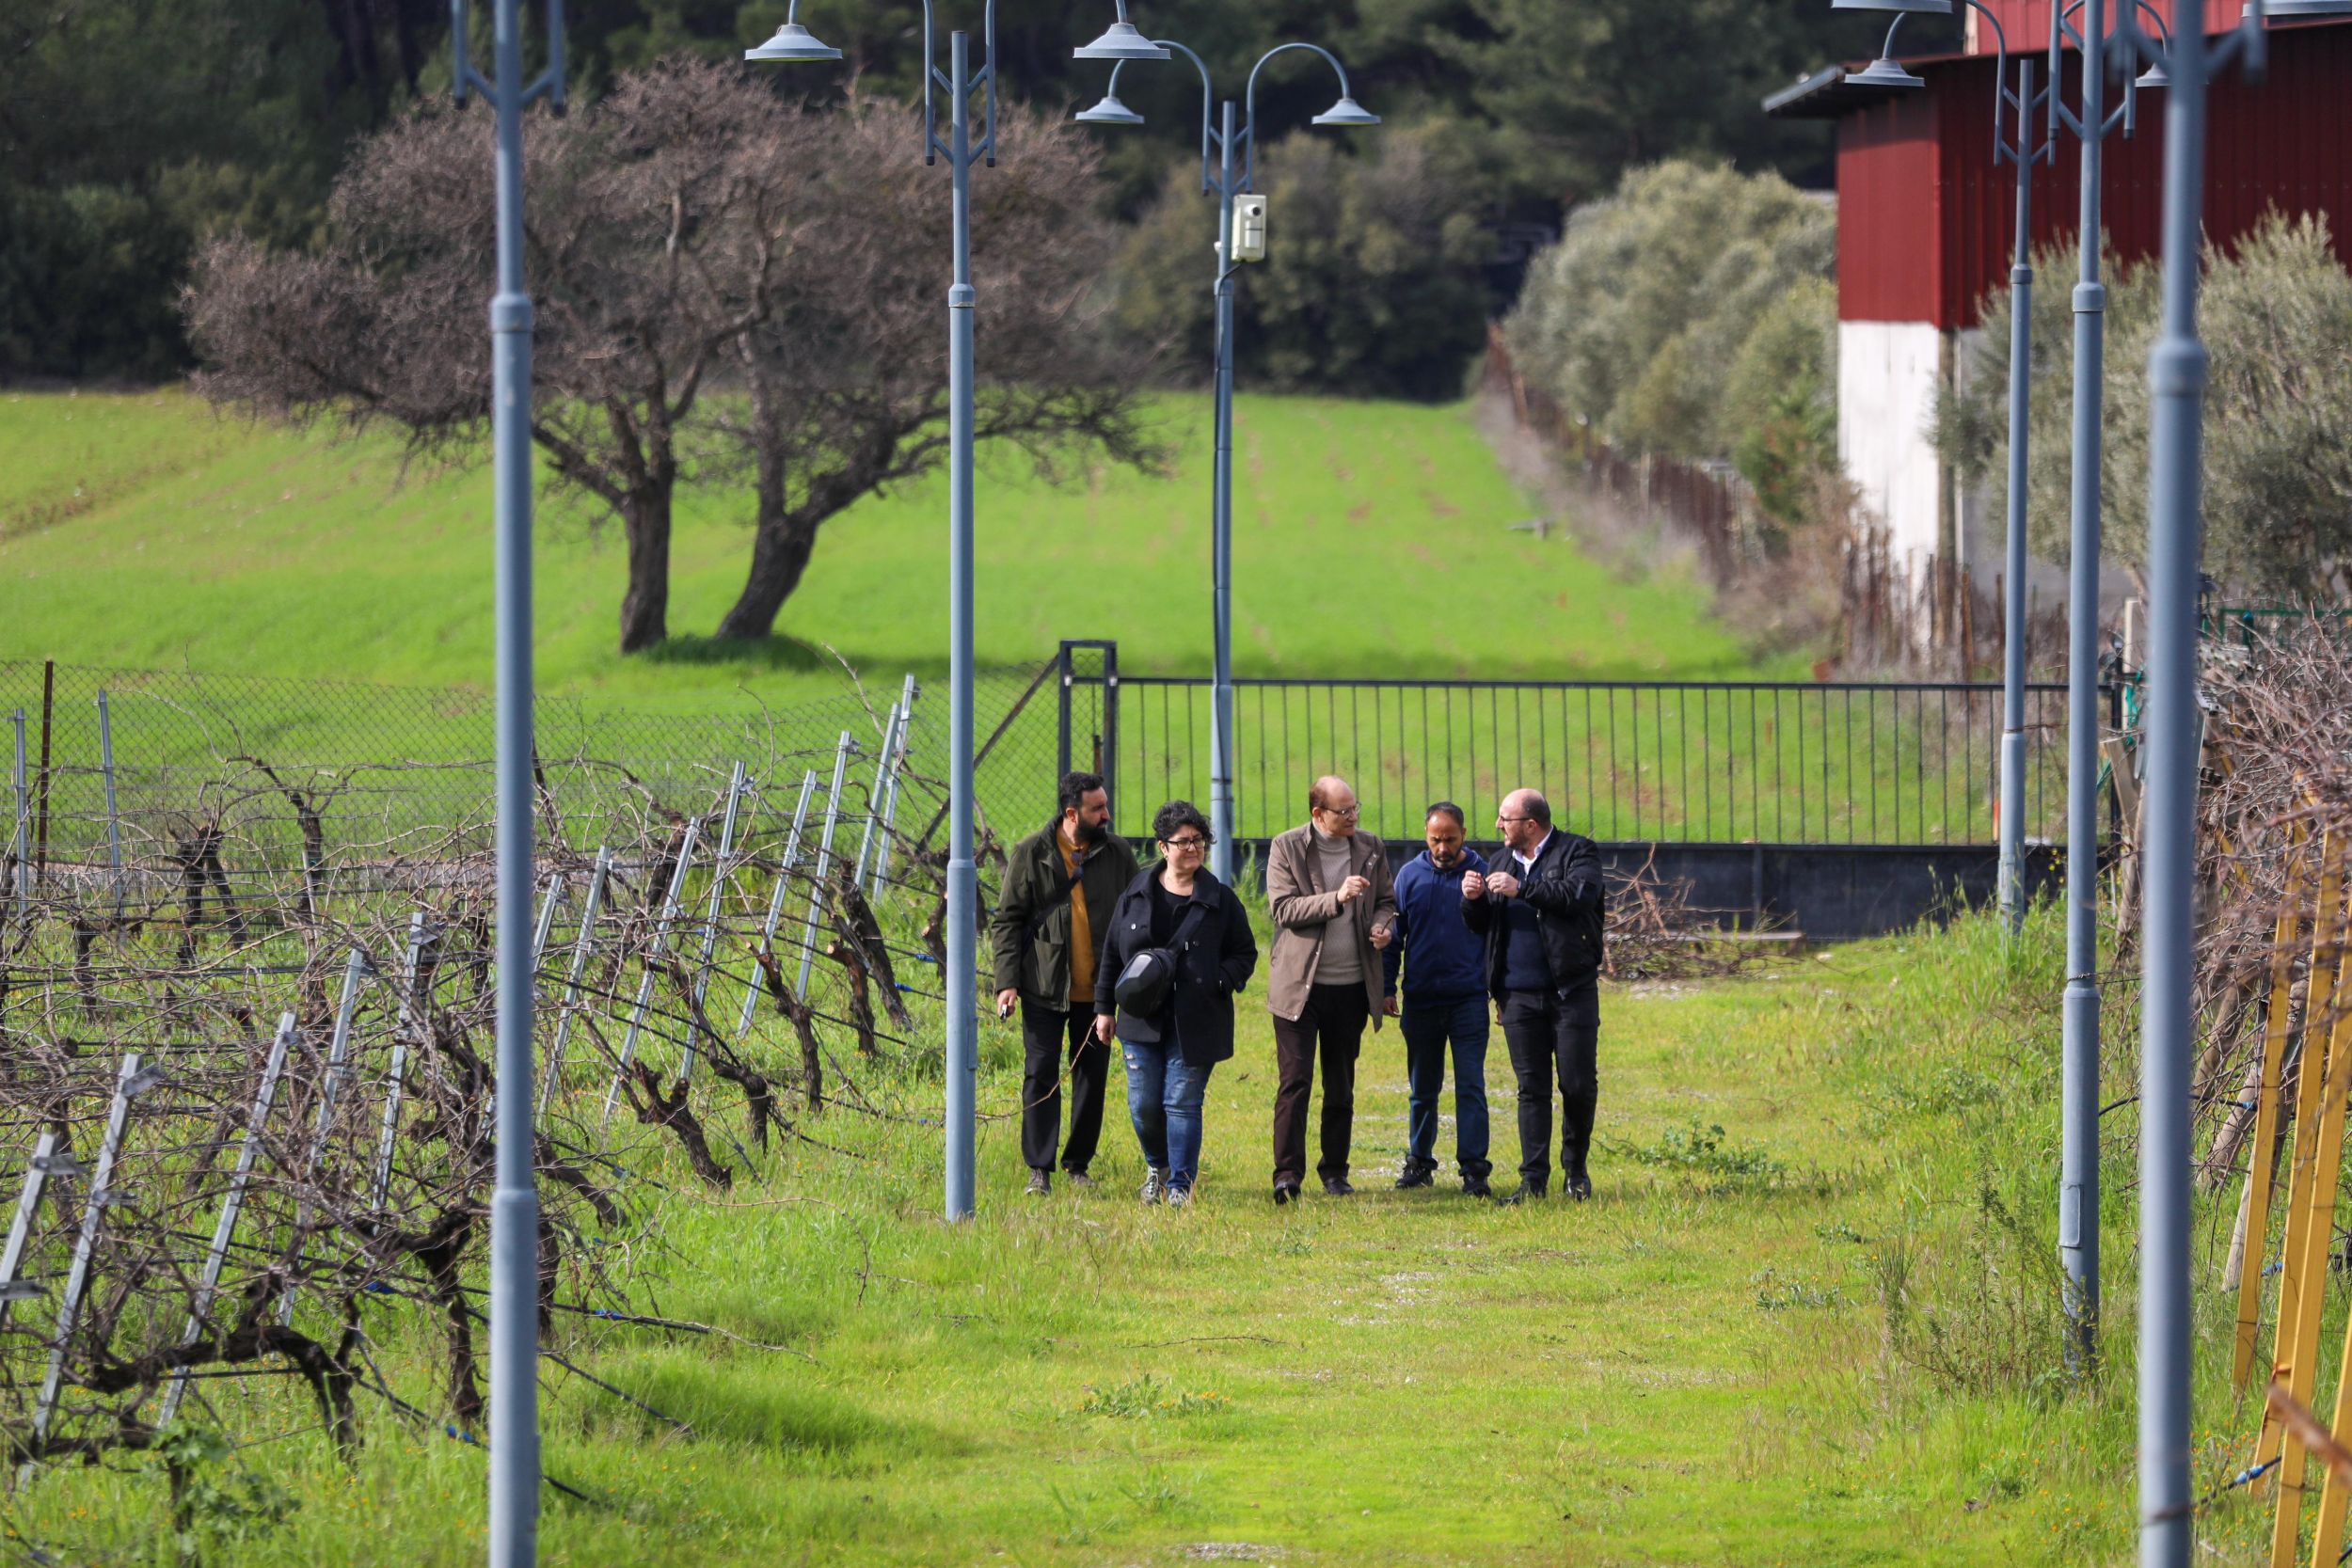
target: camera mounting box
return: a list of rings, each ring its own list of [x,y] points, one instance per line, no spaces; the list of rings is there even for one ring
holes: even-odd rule
[[[1232,247],[1236,261],[1263,261],[1266,256],[1267,199],[1263,194],[1241,194],[1234,198]]]

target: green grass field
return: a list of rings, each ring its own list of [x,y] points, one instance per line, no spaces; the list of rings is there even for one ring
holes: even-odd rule
[[[405,471],[388,439],[344,444],[222,418],[183,392],[131,395],[8,393],[0,409],[0,657],[487,688],[491,647],[490,486],[487,472]],[[1706,592],[1691,581],[1620,582],[1568,544],[1508,531],[1535,507],[1505,476],[1461,408],[1244,397],[1237,407],[1237,667],[1244,674],[1591,677],[1727,676],[1754,670],[1738,639],[1708,618]],[[544,505],[538,529],[537,641],[542,688],[675,708],[739,704],[743,687],[771,703],[839,688],[813,647],[826,643],[882,683],[945,669],[944,479],[863,502],[829,527],[772,646],[745,657],[693,644],[731,602],[748,559],[745,494],[723,484],[682,488],[674,557],[671,657],[624,660],[612,649],[623,567],[618,538],[578,499]],[[977,650],[984,666],[1035,668],[1064,637],[1116,637],[1132,671],[1195,673],[1208,668],[1208,402],[1170,396],[1156,410],[1175,465],[1168,477],[1095,470],[1056,489],[1002,454],[984,464],[979,509]]]
[[[2060,1374],[2053,1244],[2058,922],[2045,908],[2010,957],[1989,921],[1793,959],[1746,980],[1611,989],[1606,997],[1597,1201],[1511,1210],[1385,1186],[1402,1145],[1405,1099],[1395,1034],[1368,1038],[1357,1119],[1359,1197],[1279,1211],[1265,1201],[1271,1043],[1254,995],[1245,1000],[1242,1053],[1213,1080],[1201,1199],[1191,1212],[1140,1210],[1128,1196],[1140,1169],[1117,1103],[1105,1123],[1104,1190],[1025,1200],[1010,1108],[1019,1053],[1009,1030],[984,1027],[981,1215],[952,1230],[940,1224],[937,1130],[831,1111],[769,1167],[718,1197],[641,1148],[628,1201],[651,1218],[628,1264],[640,1307],[720,1326],[739,1341],[560,1320],[551,1346],[693,1432],[691,1435],[549,1367],[546,1466],[596,1501],[547,1498],[541,1560],[554,1564],[984,1563],[1674,1564],[2126,1563],[2133,1544],[2131,1105],[2106,1119],[2107,1360],[2087,1390]],[[281,1528],[247,1526],[205,1543],[212,1564],[464,1564],[484,1550],[483,1453],[370,1407],[364,1459],[341,1470],[283,1384],[217,1394],[252,1445],[235,1458],[300,1499]],[[151,1465],[129,1457],[55,1474],[8,1502],[8,1526],[64,1562],[162,1563],[163,1482]],[[2200,1290],[2199,1490],[2246,1464],[2250,1411],[2228,1398],[2226,1303]],[[388,1302],[367,1323],[396,1384],[431,1387],[426,1307]],[[2233,1491],[2200,1519],[2220,1560],[2247,1560],[2265,1513]],[[935,1115],[935,1082],[869,1078],[887,1110]],[[2216,1275],[2233,1197],[2200,1206],[2201,1278]],[[1498,1163],[1517,1155],[1501,1042],[1490,1053]],[[2117,996],[2111,1065],[2128,1062],[2128,1001]]]

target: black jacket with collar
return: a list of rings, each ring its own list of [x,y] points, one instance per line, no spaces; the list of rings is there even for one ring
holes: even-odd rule
[[[1116,1001],[1117,979],[1134,956],[1152,946],[1152,882],[1160,873],[1156,865],[1144,868],[1127,886],[1114,905],[1096,977],[1095,1009],[1098,1015],[1118,1015],[1120,1037],[1153,1043],[1171,1024],[1185,1062],[1203,1067],[1234,1056],[1233,996],[1255,972],[1258,952],[1247,911],[1237,895],[1204,868],[1197,873],[1191,896],[1178,915],[1179,927],[1197,906],[1205,912],[1178,952],[1172,1001],[1160,1016],[1147,1019],[1119,1010]]]
[[[990,921],[995,990],[1017,989],[1026,1002],[1055,1012],[1070,1011],[1073,917],[1057,817],[1039,832],[1020,841],[1008,858],[1001,896]],[[1086,899],[1090,937],[1099,966],[1104,949],[1109,911],[1138,869],[1138,862],[1125,839],[1113,832],[1083,854],[1078,889]]]
[[[1603,874],[1597,845],[1590,839],[1555,826],[1533,865],[1520,877],[1520,898],[1534,911],[1547,963],[1555,990],[1566,990],[1590,983],[1597,974],[1602,960],[1605,903]],[[1509,926],[1502,908],[1509,901],[1490,891],[1483,898],[1465,903],[1464,917],[1472,929],[1486,936],[1488,990],[1499,1000],[1503,996]],[[1505,848],[1486,869],[1488,879],[1500,873],[1518,875],[1518,863]]]

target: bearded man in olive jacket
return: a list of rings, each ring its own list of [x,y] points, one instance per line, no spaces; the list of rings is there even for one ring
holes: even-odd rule
[[[1127,843],[1112,831],[1105,782],[1097,774],[1073,771],[1061,780],[1057,819],[1019,843],[1009,856],[1003,894],[990,922],[999,1017],[1020,1008],[1025,1052],[1022,1140],[1030,1194],[1047,1194],[1057,1158],[1073,1185],[1092,1186],[1089,1166],[1098,1147],[1110,1051],[1093,1033],[1096,974],[1118,895],[1139,874],[1138,862]],[[1061,1074],[1066,1058],[1071,1083],[1071,1127],[1068,1144],[1060,1146]]]

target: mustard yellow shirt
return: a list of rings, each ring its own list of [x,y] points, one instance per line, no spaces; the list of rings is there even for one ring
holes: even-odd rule
[[[1089,911],[1082,884],[1073,886],[1070,898],[1072,911],[1070,973],[1071,976],[1070,1000],[1073,1004],[1083,1003],[1091,1010],[1094,996],[1096,958]],[[1056,841],[1061,853],[1066,877],[1076,878],[1081,856],[1063,832],[1057,829]]]

